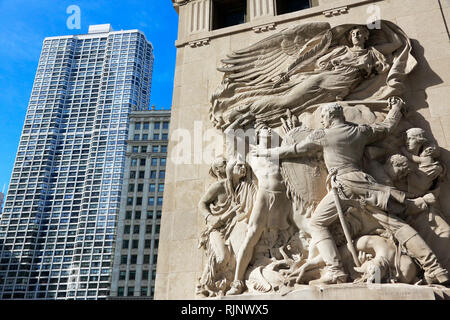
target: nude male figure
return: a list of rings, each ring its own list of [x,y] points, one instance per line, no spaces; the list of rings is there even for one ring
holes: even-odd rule
[[[244,281],[243,283],[245,273],[254,253],[254,249],[264,231],[269,228],[281,230],[286,230],[289,226],[287,221],[291,208],[291,203],[286,196],[286,191],[279,168],[279,163],[275,160],[261,157],[257,157],[255,153],[249,152],[248,163],[249,164],[258,181],[258,188],[255,203],[249,219],[246,235],[237,255],[237,263],[234,280],[227,295],[234,295],[242,293],[245,288]],[[258,148],[267,149],[272,139],[271,129],[266,126],[257,130]],[[242,137],[233,130],[242,122],[242,119],[237,119],[226,131],[227,135],[235,137],[242,142]]]

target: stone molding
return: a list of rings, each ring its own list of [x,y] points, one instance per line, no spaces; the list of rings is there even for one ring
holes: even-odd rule
[[[326,10],[322,12],[323,15],[327,17],[335,16],[337,15],[344,14],[348,13],[348,6],[344,6],[336,8],[330,10]]]
[[[271,24],[266,24],[255,27],[252,28],[255,33],[267,32],[266,31],[277,29],[276,28],[276,24],[274,23],[269,23]]]

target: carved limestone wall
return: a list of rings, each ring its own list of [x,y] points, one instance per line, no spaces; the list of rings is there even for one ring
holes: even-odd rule
[[[350,90],[354,96],[350,102],[347,95],[339,96],[346,120],[359,124],[371,124],[384,121],[388,112],[398,102],[388,102],[393,95],[400,96],[404,103],[397,129],[379,144],[365,150],[365,157],[371,159],[362,171],[371,175],[379,183],[408,193],[407,199],[420,199],[410,204],[408,213],[422,213],[401,218],[418,233],[438,257],[440,265],[448,267],[440,242],[433,234],[440,231],[444,239],[450,211],[450,189],[448,167],[450,163],[450,113],[447,105],[450,100],[450,48],[444,17],[449,17],[450,3],[441,0],[442,12],[439,3],[418,0],[396,1],[340,1],[326,0],[304,13],[262,18],[224,31],[201,32],[196,36],[187,36],[186,29],[190,20],[187,6],[179,6],[180,28],[174,86],[171,130],[184,129],[193,135],[201,124],[202,129],[224,130],[237,119],[246,119],[251,123],[256,115],[262,119],[260,129],[266,124],[273,129],[271,134],[280,134],[283,146],[290,146],[305,139],[303,132],[320,128],[321,107],[305,106],[311,111],[293,110],[290,117],[284,112],[279,112],[279,122],[269,123],[263,119],[266,104],[272,108],[277,102],[268,98],[277,94],[270,90],[290,93],[286,87],[298,80],[304,70],[300,68],[274,88],[273,84],[281,79],[279,70],[274,70],[274,77],[269,79],[265,105],[250,102],[248,110],[231,100],[224,103],[224,99],[253,88],[244,87],[226,96],[223,72],[216,70],[224,67],[223,59],[227,59],[226,55],[244,49],[285,29],[295,30],[299,25],[311,22],[329,23],[330,28],[325,27],[322,34],[348,24],[365,24],[372,13],[372,4],[377,5],[382,19],[399,28],[410,42],[412,56],[418,63],[413,69],[405,69],[403,79],[385,83],[387,88],[403,84],[400,92],[371,97],[365,104],[360,101],[369,98],[355,94],[353,85]],[[155,299],[187,299],[219,292],[225,293],[231,289],[235,275],[238,252],[248,229],[246,210],[223,212],[225,218],[216,226],[209,216],[206,220],[199,206],[202,198],[218,180],[209,175],[211,163],[195,162],[193,155],[191,163],[176,164],[168,160],[158,262]],[[361,266],[356,272],[352,266],[355,260],[346,248],[346,238],[338,219],[333,226],[328,226],[342,258],[342,268],[347,276],[345,280],[366,282],[380,276],[383,282],[394,281],[411,283],[427,281],[420,260],[421,253],[413,250],[401,235],[405,233],[386,227],[376,219],[362,219],[364,210],[353,202],[345,213],[350,234]],[[244,274],[244,292],[274,292],[287,285],[295,288],[297,280],[302,283],[323,278],[327,271],[324,257],[311,241],[310,223],[296,215],[295,228],[287,228],[279,221],[261,236]],[[309,175],[322,179],[327,176],[322,156],[317,152],[317,157],[303,164],[300,157],[282,161],[282,182],[289,180],[293,172],[303,177]],[[237,177],[228,192],[235,192],[234,204],[239,204],[242,190],[248,190],[247,196],[259,191],[261,179],[257,178],[258,165],[252,164],[246,156],[244,165],[251,174],[249,181]],[[396,57],[401,58],[395,50],[387,60],[387,74],[382,72],[384,60],[374,53],[373,57],[375,72],[354,85],[362,85],[380,75],[388,76]],[[433,182],[424,190],[414,190],[416,176],[428,177]],[[218,243],[225,243],[222,257],[211,255],[214,249],[208,244],[212,237]],[[277,193],[271,193],[270,199],[286,212],[286,199]],[[322,12],[344,6],[349,7],[345,14],[327,16]],[[256,33],[252,27],[272,23],[276,28]],[[223,114],[225,126],[218,126],[218,122],[211,122],[211,115]],[[203,284],[208,283],[208,270],[215,270],[210,279],[218,279],[205,292]],[[305,217],[315,213],[307,203],[293,203],[305,209]],[[294,186],[285,183],[291,203],[295,202]],[[209,39],[208,45],[190,46],[190,42],[205,39]],[[169,145],[169,159],[177,146],[178,141],[172,139]],[[221,103],[212,111],[211,99],[214,95]],[[326,38],[311,37],[313,47]],[[407,174],[394,174],[407,166],[411,171]],[[233,114],[223,113],[230,105],[237,111]],[[323,98],[318,105],[337,101]],[[440,192],[427,196],[432,191],[438,186]],[[342,44],[331,42],[330,49]],[[439,145],[439,156],[432,146]],[[327,193],[323,184],[321,191],[323,196]],[[385,34],[376,40],[386,41]],[[199,239],[205,239],[200,250]],[[338,273],[334,280],[343,280]],[[286,72],[297,56],[285,68]],[[408,140],[416,140],[416,147]],[[233,159],[224,154],[228,162]],[[345,200],[345,193],[339,196]]]

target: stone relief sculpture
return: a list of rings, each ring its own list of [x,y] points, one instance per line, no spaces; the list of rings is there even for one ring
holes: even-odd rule
[[[211,120],[216,127],[223,128],[230,124],[235,117],[241,117],[248,112],[259,120],[273,126],[280,125],[280,117],[288,109],[297,113],[312,105],[346,99],[384,99],[390,95],[399,94],[403,91],[402,81],[405,75],[409,73],[417,62],[411,54],[411,46],[408,38],[398,27],[387,21],[381,21],[381,30],[369,31],[366,26],[356,25],[343,25],[332,28],[328,23],[308,23],[284,30],[249,47],[230,54],[227,59],[222,60],[224,66],[217,69],[224,72],[224,79],[221,85],[211,99],[212,105],[210,112]]]
[[[439,206],[440,185],[446,174],[446,168],[439,159],[439,147],[428,139],[424,130],[411,124],[405,116],[409,111],[408,103],[401,99],[404,89],[403,81],[417,63],[411,52],[410,41],[401,29],[389,21],[381,21],[381,30],[370,30],[361,25],[342,25],[331,28],[328,23],[308,23],[286,29],[244,49],[229,54],[218,71],[225,73],[223,80],[211,99],[210,118],[214,126],[227,136],[227,153],[213,163],[210,172],[218,181],[209,187],[199,204],[199,209],[205,219],[206,229],[201,235],[200,246],[206,253],[206,264],[197,288],[197,294],[207,297],[253,293],[287,292],[303,285],[385,282],[430,285],[445,285],[449,283],[450,254],[447,249],[450,244],[450,227]]]

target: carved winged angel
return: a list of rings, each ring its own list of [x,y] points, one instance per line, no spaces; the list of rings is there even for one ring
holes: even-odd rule
[[[333,28],[327,23],[307,23],[286,29],[244,49],[233,52],[222,60],[223,66],[217,69],[224,73],[223,81],[211,98],[210,119],[217,128],[225,129],[236,117],[250,116],[271,126],[281,125],[280,119],[287,109],[297,115],[309,106],[339,100],[385,99],[389,96],[401,94],[403,87],[401,82],[417,63],[411,53],[411,43],[402,30],[392,23],[382,20],[380,30],[370,30],[364,25],[341,25]]]

